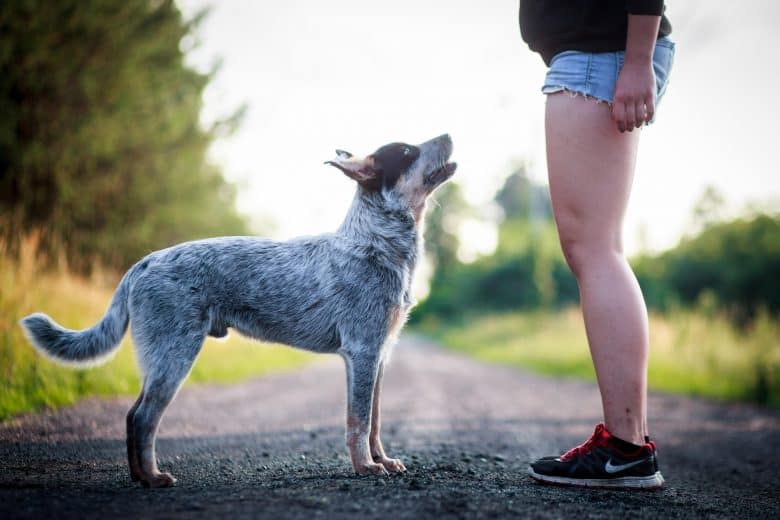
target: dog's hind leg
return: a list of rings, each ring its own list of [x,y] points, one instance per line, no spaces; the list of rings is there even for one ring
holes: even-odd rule
[[[371,454],[373,461],[383,465],[386,470],[391,473],[400,473],[407,470],[400,459],[393,459],[388,457],[385,452],[380,437],[381,424],[380,411],[380,399],[384,367],[384,361],[381,361],[378,368],[376,380],[374,385],[372,410],[371,417],[371,428],[369,438],[369,443]]]
[[[135,437],[134,434],[134,415],[143,398],[143,390],[129,411],[126,418],[127,449],[129,469],[132,481],[140,481],[142,476]]]
[[[146,367],[142,396],[132,420],[133,431],[132,435],[137,453],[141,472],[140,479],[143,485],[150,487],[170,487],[177,481],[171,474],[159,472],[157,463],[155,445],[157,430],[164,412],[177,393],[182,383],[188,374],[204,340],[205,334],[200,336],[186,335],[161,337],[155,341],[154,354],[150,355],[147,350],[147,356],[155,358],[151,364],[149,359],[142,360],[142,365]]]
[[[373,394],[378,368],[378,354],[362,350],[357,354],[346,352],[342,354],[346,362],[347,382],[347,415],[346,440],[354,470],[359,474],[387,474],[385,467],[372,459],[369,444],[370,425]]]

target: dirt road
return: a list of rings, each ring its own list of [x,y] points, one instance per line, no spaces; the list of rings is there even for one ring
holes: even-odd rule
[[[344,369],[338,357],[293,373],[270,376],[235,386],[201,386],[183,389],[163,420],[158,448],[160,466],[180,479],[175,489],[148,490],[131,483],[125,466],[124,416],[133,399],[88,400],[68,409],[23,417],[0,426],[0,518],[13,518],[266,517],[383,517],[399,518],[532,516],[537,517],[735,517],[780,518],[780,411],[744,405],[726,405],[679,397],[652,395],[650,401],[651,424],[668,486],[661,491],[640,493],[574,490],[536,485],[525,474],[530,459],[559,452],[587,438],[598,420],[600,407],[596,388],[593,384],[548,378],[506,368],[490,366],[444,352],[415,338],[405,337],[387,370],[383,404],[384,441],[390,455],[401,457],[409,470],[405,476],[386,478],[352,476],[344,444]]]

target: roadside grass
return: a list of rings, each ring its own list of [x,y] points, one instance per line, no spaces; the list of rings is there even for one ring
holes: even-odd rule
[[[761,313],[749,329],[736,329],[726,318],[704,310],[680,310],[668,315],[650,314],[650,334],[651,344],[648,374],[648,384],[651,389],[688,395],[704,396],[721,400],[758,402],[764,404],[780,405],[780,323]],[[534,311],[478,316],[463,319],[456,323],[443,323],[425,319],[416,329],[449,348],[488,362],[520,367],[544,374],[595,380],[595,374],[590,357],[582,317],[577,308],[555,312]]]
[[[65,327],[79,329],[91,326],[101,318],[107,307],[115,288],[114,277],[99,273],[89,280],[69,274],[66,268],[60,268],[57,273],[45,272],[34,258],[34,240],[27,240],[18,260],[0,253],[0,421],[17,414],[42,408],[69,405],[86,396],[136,395],[139,391],[140,381],[129,333],[125,337],[115,357],[102,366],[84,369],[62,367],[42,357],[28,344],[17,321],[31,312],[40,311],[48,314]],[[233,383],[266,373],[293,369],[311,361],[314,355],[286,347],[258,343],[231,333],[227,340],[208,339],[195,364],[186,384],[209,382]]]

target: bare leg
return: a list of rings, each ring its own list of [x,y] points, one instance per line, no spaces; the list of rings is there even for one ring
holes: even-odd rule
[[[380,399],[384,365],[384,360],[379,365],[376,381],[374,385],[372,410],[371,419],[371,429],[369,438],[369,442],[372,459],[376,462],[382,464],[387,471],[391,473],[399,473],[407,470],[400,459],[392,459],[386,456],[380,437],[381,424],[380,413]]]
[[[140,467],[140,461],[136,447],[136,442],[134,434],[134,415],[143,398],[143,390],[129,411],[126,418],[127,449],[128,457],[128,463],[132,481],[137,481],[141,480],[142,475]]]
[[[580,96],[572,97],[564,93],[547,95],[546,116],[547,155],[551,198],[563,252],[578,282],[587,335],[600,389],[606,426],[611,433],[632,443],[641,444],[646,433],[646,381],[648,346],[648,328],[646,308],[638,283],[622,252],[621,227],[632,184],[639,132],[620,133],[611,119],[609,106]]]
[[[344,354],[347,374],[347,416],[346,439],[354,471],[359,474],[387,474],[387,471],[383,465],[375,462],[372,458],[369,446],[369,438],[373,391],[378,369],[378,358],[374,355],[354,355]]]

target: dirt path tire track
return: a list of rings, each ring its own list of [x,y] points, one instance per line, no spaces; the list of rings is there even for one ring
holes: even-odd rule
[[[534,484],[525,476],[528,462],[538,456],[557,453],[586,438],[599,418],[598,394],[594,384],[549,378],[480,363],[442,351],[418,338],[404,337],[387,371],[383,402],[384,441],[390,455],[402,457],[410,471],[393,479],[352,476],[343,442],[344,369],[337,357],[292,373],[269,376],[234,386],[198,386],[182,390],[163,420],[158,450],[161,467],[180,478],[175,489],[145,490],[130,482],[125,463],[124,416],[133,399],[88,400],[63,410],[25,416],[0,425],[0,518],[211,517],[388,517],[396,518],[533,516],[538,517],[743,517],[780,518],[780,411],[745,405],[729,405],[653,393],[649,404],[652,432],[660,447],[660,462],[669,486],[658,492],[630,493],[548,487]]]

